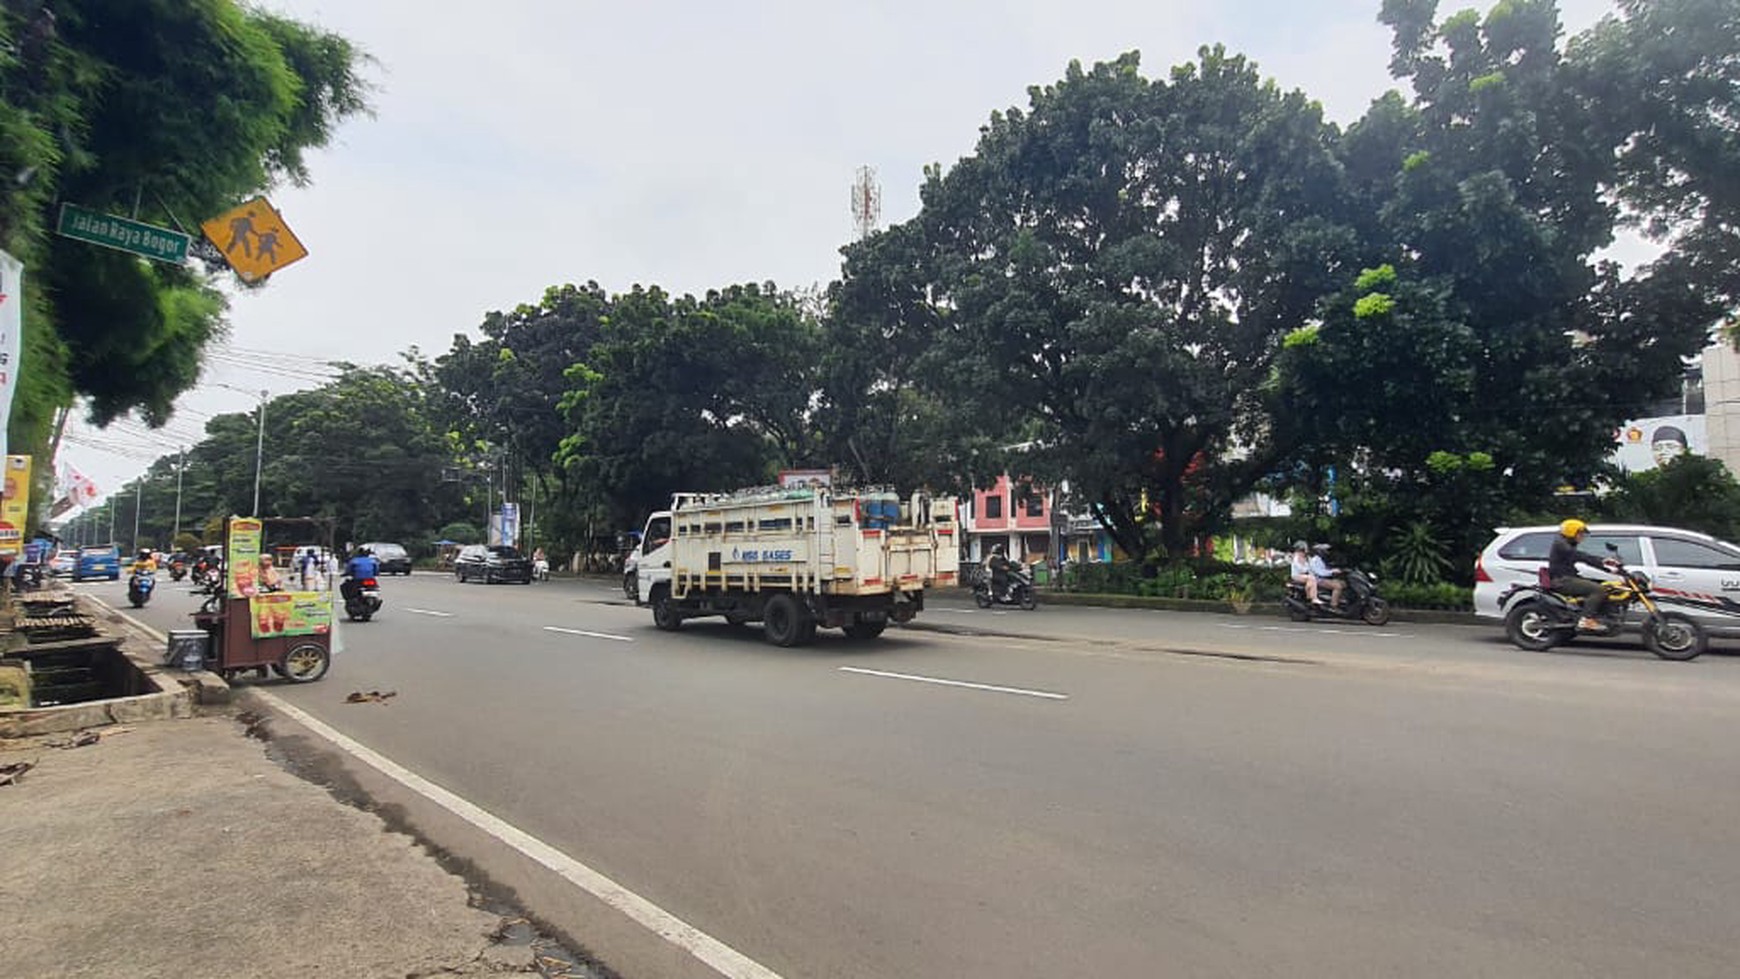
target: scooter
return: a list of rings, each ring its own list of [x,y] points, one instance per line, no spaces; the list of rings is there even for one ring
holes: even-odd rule
[[[534,580],[542,582],[548,582],[550,575],[550,567],[547,559],[538,559],[533,562],[532,572]]]
[[[383,604],[377,579],[373,577],[354,579],[354,585],[344,597],[346,615],[353,621],[366,622],[380,610]]]
[[[149,600],[154,589],[155,577],[153,573],[149,571],[139,570],[132,573],[128,583],[128,600],[133,608],[142,608]]]
[[[1336,572],[1344,583],[1341,605],[1332,605],[1326,600],[1313,604],[1307,598],[1303,583],[1289,580],[1283,598],[1283,608],[1292,620],[1300,622],[1310,621],[1314,618],[1356,620],[1375,626],[1383,626],[1391,620],[1391,610],[1387,601],[1377,594],[1376,575],[1349,567]],[[1319,587],[1319,597],[1323,599],[1326,589]]]
[[[1553,591],[1545,566],[1539,570],[1536,585],[1515,584],[1500,597],[1499,608],[1505,612],[1504,623],[1507,638],[1518,648],[1540,652],[1578,637],[1610,637],[1622,634],[1632,605],[1641,605],[1645,613],[1641,627],[1644,646],[1655,655],[1666,660],[1685,661],[1697,658],[1706,650],[1708,638],[1698,621],[1685,613],[1664,611],[1651,595],[1651,581],[1645,572],[1627,568],[1619,560],[1617,547],[1610,543],[1607,550],[1613,555],[1611,567],[1622,579],[1618,582],[1602,582],[1608,593],[1596,630],[1578,629],[1582,614],[1580,598]]]
[[[173,582],[180,582],[185,578],[188,572],[187,563],[183,560],[178,558],[171,560],[169,567],[170,575]]]
[[[1026,610],[1033,610],[1037,603],[1033,582],[1032,568],[1024,563],[1012,562],[1007,574],[1007,580],[1001,594],[994,594],[991,583],[991,573],[989,568],[981,568],[976,578],[973,591],[975,601],[980,608],[990,608],[996,605],[1014,605]]]

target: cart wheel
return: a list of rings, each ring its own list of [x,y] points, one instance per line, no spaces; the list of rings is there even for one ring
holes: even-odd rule
[[[330,652],[324,645],[313,642],[304,642],[289,649],[283,656],[280,667],[285,678],[294,683],[307,683],[322,679],[330,665]]]

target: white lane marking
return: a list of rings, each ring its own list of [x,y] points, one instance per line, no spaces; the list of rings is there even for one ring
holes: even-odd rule
[[[575,629],[551,626],[543,626],[544,631],[624,642],[634,642],[632,637]]]
[[[454,617],[454,613],[417,608],[405,607],[401,611],[417,614],[439,617]]]
[[[1057,700],[1068,700],[1068,695],[1059,693],[1001,686],[947,679],[851,667],[839,667],[839,671],[865,675],[906,680],[918,682]]]
[[[699,960],[727,979],[781,979],[780,975],[685,922],[608,877],[476,805],[405,768],[334,729],[268,691],[255,686],[252,693],[349,754],[574,884]],[[168,636],[134,617],[103,604],[165,643]]]
[[[1222,628],[1267,631],[1296,632],[1306,633],[1399,638],[1413,638],[1414,634],[1360,630],[1352,630],[1303,626],[1259,626],[1235,624],[1222,624]]]

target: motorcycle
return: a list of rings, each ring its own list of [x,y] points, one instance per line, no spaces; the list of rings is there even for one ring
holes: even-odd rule
[[[1345,582],[1341,605],[1331,605],[1326,601],[1314,604],[1308,600],[1304,584],[1289,579],[1283,598],[1283,609],[1293,621],[1306,622],[1314,618],[1362,621],[1373,626],[1383,626],[1391,620],[1391,610],[1387,601],[1377,594],[1376,575],[1353,568],[1346,568],[1336,573]],[[1325,589],[1319,588],[1320,597]]]
[[[170,560],[169,569],[170,575],[173,582],[180,582],[187,576],[188,570],[186,562],[179,558]]]
[[[155,577],[151,571],[138,570],[133,572],[129,579],[128,586],[128,600],[133,608],[142,608],[149,600],[154,589]]]
[[[1618,547],[1609,543],[1612,570],[1621,577],[1619,582],[1601,582],[1607,590],[1607,601],[1598,620],[1600,628],[1589,630],[1578,629],[1583,614],[1579,597],[1553,592],[1546,568],[1540,569],[1536,584],[1515,584],[1500,597],[1499,606],[1504,613],[1505,636],[1520,649],[1541,652],[1577,637],[1610,637],[1622,634],[1633,605],[1643,607],[1642,638],[1647,650],[1665,660],[1684,661],[1695,659],[1707,649],[1708,638],[1698,621],[1685,613],[1664,611],[1651,594],[1652,583],[1646,573],[1626,567],[1617,557]]]
[[[359,579],[352,579],[353,585],[344,596],[345,611],[351,621],[366,622],[381,609],[383,603],[377,578],[368,577]]]
[[[1011,562],[1007,575],[1007,580],[1001,594],[994,594],[991,581],[992,576],[989,568],[981,568],[976,577],[973,592],[975,602],[981,608],[990,608],[996,605],[1014,605],[1026,610],[1033,610],[1037,604],[1032,568],[1024,563]]]
[[[547,559],[538,559],[533,561],[533,567],[532,572],[534,580],[545,582],[549,581],[550,573],[550,567]]]

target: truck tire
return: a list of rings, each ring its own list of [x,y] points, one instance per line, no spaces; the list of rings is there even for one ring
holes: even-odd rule
[[[804,608],[790,594],[780,593],[769,598],[763,612],[764,633],[768,642],[781,647],[800,645],[814,637],[814,623]]]
[[[863,641],[874,639],[880,636],[887,626],[887,621],[883,619],[868,620],[860,616],[843,627],[844,633],[849,639]]]
[[[663,631],[677,631],[680,627],[682,618],[671,598],[668,586],[660,585],[654,589],[650,599],[655,627]]]

